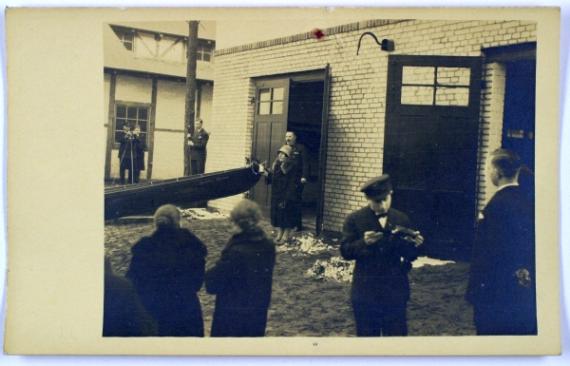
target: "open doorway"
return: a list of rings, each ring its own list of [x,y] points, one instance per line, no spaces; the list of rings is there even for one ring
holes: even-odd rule
[[[323,96],[324,82],[322,81],[291,81],[289,93],[289,110],[287,124],[287,130],[295,132],[298,138],[298,143],[305,145],[309,164],[309,175],[308,180],[304,187],[302,197],[303,211],[303,228],[315,230],[318,202],[320,196],[319,177],[319,162],[322,122]]]
[[[298,141],[306,147],[308,157],[309,173],[302,195],[303,218],[302,223],[302,229],[319,232],[322,228],[324,179],[326,162],[327,104],[328,95],[325,91],[327,87],[328,68],[316,71],[264,77],[255,80],[256,91],[255,98],[256,102],[254,118],[253,143],[253,157],[260,161],[266,161],[269,165],[274,160],[279,147],[285,143],[285,133],[292,130],[297,135]],[[267,215],[270,211],[270,203],[271,187],[261,180],[251,191],[251,196],[261,207]]]

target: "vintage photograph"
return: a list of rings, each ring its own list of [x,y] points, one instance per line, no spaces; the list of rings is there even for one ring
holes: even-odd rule
[[[361,19],[334,20],[317,26],[304,19],[279,22],[261,18],[242,28],[238,19],[189,19],[185,21],[120,21],[103,23],[104,131],[104,244],[104,303],[101,330],[102,337],[378,337],[538,335],[535,256],[535,117],[537,42],[537,22],[525,20],[482,20],[368,19],[363,12]]]

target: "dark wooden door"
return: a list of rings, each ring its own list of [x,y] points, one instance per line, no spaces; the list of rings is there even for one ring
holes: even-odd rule
[[[506,63],[506,83],[503,125],[503,137],[502,146],[507,149],[510,149],[518,153],[525,164],[534,171],[534,157],[535,149],[534,145],[535,123],[535,82],[536,64],[534,59],[530,60],[522,60]]]
[[[255,82],[256,89],[254,123],[253,150],[252,157],[261,162],[266,162],[269,168],[276,157],[279,147],[284,144],[284,138],[287,127],[288,97],[289,91],[289,78],[282,78],[280,79],[273,79],[259,80]],[[271,187],[266,184],[264,179],[261,179],[252,190],[252,197],[261,207],[265,211],[269,210],[270,202],[270,191]]]
[[[386,127],[385,132],[384,172],[391,175],[395,186],[393,206],[407,213],[426,237],[426,246],[440,256],[463,256],[471,244],[476,215],[477,159],[477,148],[479,124],[481,57],[403,56],[389,56]]]

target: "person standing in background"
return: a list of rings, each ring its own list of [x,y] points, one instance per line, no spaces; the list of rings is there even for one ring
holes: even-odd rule
[[[207,144],[210,136],[208,132],[203,129],[203,119],[198,119],[195,123],[195,128],[194,133],[188,135],[188,144],[190,152],[191,170],[191,175],[202,174],[205,172],[205,166],[207,155]]]
[[[298,230],[302,230],[302,197],[304,186],[307,182],[309,177],[309,165],[306,147],[302,144],[297,142],[297,136],[295,132],[291,131],[287,131],[285,137],[285,143],[292,148],[291,159],[295,168],[293,172],[295,176],[296,197],[291,208],[291,219],[295,228]]]

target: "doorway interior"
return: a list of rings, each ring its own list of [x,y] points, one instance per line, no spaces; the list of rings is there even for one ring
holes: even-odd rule
[[[306,146],[309,168],[309,175],[302,194],[303,214],[303,225],[302,229],[320,232],[319,228],[322,224],[324,168],[326,163],[324,160],[326,148],[326,105],[328,96],[325,92],[327,83],[328,69],[308,72],[265,77],[254,80],[256,86],[253,140],[253,158],[271,165],[280,146],[284,144],[284,136],[287,131],[294,131],[298,138],[298,142]],[[270,208],[271,187],[262,180],[251,190],[251,196],[261,207],[264,212],[268,215]]]

